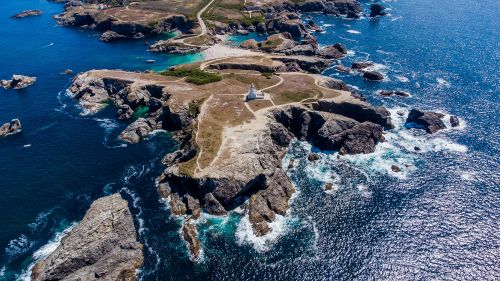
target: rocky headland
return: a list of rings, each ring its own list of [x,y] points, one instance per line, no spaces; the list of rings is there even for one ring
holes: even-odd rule
[[[282,159],[290,142],[295,139],[306,141],[321,149],[338,151],[340,155],[374,152],[377,144],[384,141],[383,130],[392,128],[390,114],[385,108],[372,106],[346,91],[348,87],[341,81],[318,75],[302,73],[287,67],[287,63],[299,64],[287,57],[255,56],[222,59],[178,67],[163,73],[139,73],[105,70],[96,70],[77,75],[69,91],[88,113],[98,112],[110,101],[117,109],[117,118],[134,120],[119,136],[125,142],[136,143],[149,136],[154,130],[161,129],[174,132],[175,137],[179,142],[179,150],[166,155],[163,160],[167,167],[164,173],[157,179],[157,187],[161,197],[168,198],[172,214],[186,218],[182,232],[190,250],[192,259],[197,260],[201,251],[196,230],[196,221],[203,212],[221,216],[239,206],[244,206],[256,236],[263,236],[273,230],[269,225],[277,216],[286,214],[290,197],[296,191],[282,168]],[[217,75],[221,78],[209,83],[197,85],[191,82],[189,74],[180,80],[176,73],[197,73],[202,70],[204,76]],[[258,85],[265,94],[265,99],[245,102],[245,96],[250,84]],[[147,107],[147,114],[137,119],[131,118],[138,109]]]
[[[303,37],[316,27],[310,23],[306,24],[302,20],[299,13],[320,12],[325,14],[350,18],[358,18],[363,15],[363,6],[356,0],[307,0],[303,1],[279,0],[260,2],[243,5],[228,5],[218,1],[207,2],[200,0],[195,0],[188,3],[181,1],[150,1],[142,0],[133,2],[96,0],[90,1],[63,0],[58,2],[65,2],[65,11],[56,17],[58,23],[62,25],[93,29],[105,32],[110,31],[115,32],[119,35],[112,38],[139,38],[164,32],[180,31],[185,34],[207,34],[211,35],[244,34],[249,32],[268,33],[276,33],[289,32],[294,38]],[[203,10],[206,4],[208,9]]]
[[[64,280],[100,280],[123,281],[136,279],[136,270],[142,266],[144,258],[142,244],[138,242],[131,214],[128,208],[128,203],[117,194],[95,200],[80,223],[76,226],[62,239],[60,244],[52,254],[40,261],[33,267],[31,278],[35,281]]]

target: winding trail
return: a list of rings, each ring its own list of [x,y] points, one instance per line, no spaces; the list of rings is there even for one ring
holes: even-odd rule
[[[202,14],[212,5],[215,0],[212,0],[204,7],[199,11],[198,12],[196,16],[197,16],[198,22],[201,28],[201,33],[197,36],[202,36],[207,34],[207,27],[205,23],[202,18]]]

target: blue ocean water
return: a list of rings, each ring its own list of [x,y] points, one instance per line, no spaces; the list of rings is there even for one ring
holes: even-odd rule
[[[337,159],[335,154],[322,153],[322,160],[315,164],[307,163],[307,154],[314,149],[303,143],[294,143],[284,161],[294,158],[297,165],[288,172],[298,190],[287,216],[278,220],[272,237],[256,240],[237,211],[227,218],[204,217],[199,225],[204,251],[203,262],[192,264],[178,232],[179,225],[159,199],[153,181],[163,168],[159,163],[160,157],[175,146],[167,134],[160,134],[141,144],[123,147],[116,140],[117,135],[127,124],[115,120],[111,111],[84,117],[64,93],[72,77],[59,74],[68,67],[76,72],[97,68],[118,68],[132,70],[158,69],[183,62],[195,60],[200,57],[173,57],[149,54],[142,42],[105,44],[98,41],[95,33],[56,26],[51,16],[61,11],[60,4],[32,1],[2,2],[0,12],[0,38],[1,78],[7,78],[15,73],[38,76],[37,84],[19,92],[0,90],[0,123],[19,116],[23,125],[24,133],[0,141],[0,279],[13,280],[20,278],[36,256],[43,254],[62,231],[81,219],[92,200],[118,190],[130,203],[140,238],[145,245],[146,262],[140,276],[142,280],[292,280],[412,279],[500,280],[500,174],[499,154],[500,32],[500,4],[495,0],[477,1],[453,0],[392,1],[384,4],[390,8],[390,16],[375,19],[345,20],[313,14],[313,20],[325,29],[325,34],[318,34],[319,43],[324,45],[342,42],[352,52],[342,63],[349,66],[353,60],[366,59],[374,61],[387,80],[377,84],[365,81],[359,75],[339,74],[333,68],[324,74],[340,78],[357,88],[372,103],[387,106],[395,115],[398,127],[386,134],[387,141],[372,155]],[[396,113],[415,107],[436,110],[459,116],[463,125],[460,129],[444,131],[432,136],[404,128]],[[401,89],[412,93],[410,98],[383,98],[375,93],[381,89]],[[10,16],[20,11],[35,8],[44,9],[45,15],[13,21]],[[395,163],[404,170],[394,174],[390,168]],[[333,191],[325,191],[325,182],[334,183]],[[150,57],[158,62],[154,65],[144,64]],[[419,146],[422,151],[415,153],[414,146]]]

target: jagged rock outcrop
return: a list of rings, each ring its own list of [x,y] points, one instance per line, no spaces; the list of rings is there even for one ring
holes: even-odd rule
[[[171,40],[161,40],[148,47],[150,52],[164,53],[173,54],[189,54],[198,53],[208,48],[208,46],[200,46],[185,44]]]
[[[75,5],[66,5],[64,12],[56,16],[57,23],[61,25],[95,29],[99,31],[110,31],[115,32],[123,36],[115,39],[124,38],[141,38],[145,36],[157,34],[164,32],[172,32],[178,30],[183,32],[187,32],[196,24],[185,16],[160,10],[149,9],[141,3],[138,5],[118,6],[101,9],[99,5],[95,4]]]
[[[384,96],[394,96],[407,97],[411,95],[408,92],[400,90],[382,90],[378,92],[379,95]]]
[[[384,77],[380,72],[374,71],[365,71],[363,74],[363,78],[368,80],[375,81],[379,81],[384,79]]]
[[[337,90],[350,91],[351,89],[346,83],[341,80],[329,77],[326,77],[318,81],[319,86],[320,85],[328,88]]]
[[[100,40],[104,42],[109,42],[116,41],[121,39],[126,38],[126,36],[118,34],[117,32],[111,31],[109,30],[105,32],[100,36]]]
[[[175,85],[171,94],[164,90],[173,82],[158,74],[131,73],[119,71],[92,71],[77,76],[70,91],[82,104],[109,101],[119,108],[125,105],[136,108],[158,98],[162,106],[155,111],[151,109],[147,116],[134,122],[122,134],[122,139],[137,143],[154,128],[161,128],[172,131],[182,131],[178,150],[166,155],[162,161],[168,167],[157,180],[157,188],[161,197],[168,200],[172,214],[183,217],[185,222],[181,232],[191,252],[194,261],[201,253],[194,220],[200,217],[201,211],[221,216],[246,202],[245,215],[251,223],[255,235],[262,236],[272,231],[270,223],[280,216],[286,215],[291,197],[295,190],[282,167],[282,160],[291,141],[297,139],[309,142],[321,149],[338,151],[340,155],[373,152],[379,142],[384,141],[383,129],[392,128],[390,114],[385,108],[372,106],[343,91],[336,92],[337,96],[331,99],[323,99],[303,105],[296,104],[280,106],[263,111],[248,122],[242,124],[230,135],[231,141],[221,144],[219,155],[206,167],[186,171],[186,165],[196,165],[197,145],[194,135],[195,120],[184,107],[173,106],[170,102],[176,97],[175,91],[188,85]],[[330,78],[316,76],[316,81],[322,86],[340,90],[348,88],[343,82]],[[253,60],[237,59],[212,63],[209,67],[224,68],[233,63],[245,63]],[[283,65],[300,62],[293,55],[272,57]],[[189,99],[182,97],[184,104],[189,103]],[[306,57],[299,60],[307,60],[312,58]]]
[[[412,109],[409,113],[407,118],[406,123],[413,123],[417,125],[417,128],[421,127],[426,130],[426,132],[431,134],[443,129],[446,129],[446,126],[443,121],[444,114],[436,112],[428,111],[424,111],[417,109]]]
[[[319,51],[319,55],[326,58],[339,59],[344,57],[347,53],[347,48],[343,45],[339,43],[334,44],[336,45],[327,46],[323,48]]]
[[[96,113],[106,107],[108,103],[112,103],[117,109],[117,118],[124,120],[131,119],[135,112],[142,112],[143,118],[139,118],[128,126],[120,135],[120,139],[126,142],[132,143],[136,143],[150,135],[150,133],[157,129],[161,129],[171,131],[179,131],[189,126],[192,117],[188,113],[186,107],[178,108],[174,111],[169,105],[170,94],[164,90],[167,83],[162,75],[156,74],[157,80],[147,81],[149,80],[141,80],[141,74],[136,77],[132,77],[126,72],[114,71],[110,71],[110,76],[114,75],[124,77],[111,79],[98,72],[89,71],[76,76],[69,90],[72,97],[79,102],[85,113],[90,114]]]
[[[121,133],[119,137],[122,140],[132,144],[138,143],[145,138],[149,136],[151,132],[153,132],[157,125],[154,119],[149,119],[139,118],[131,124],[123,131]]]
[[[458,117],[453,115],[451,117],[450,115],[449,122],[450,120],[450,125],[453,127],[458,127],[460,125],[460,121]]]
[[[123,200],[119,194],[115,194],[95,200],[80,223],[76,226],[62,239],[61,243],[54,252],[44,259],[36,263],[32,271],[32,281],[63,280],[104,280],[123,281],[136,279],[136,270],[143,265],[143,245],[138,242],[132,216],[129,210],[127,201]]]
[[[43,12],[40,10],[34,9],[36,10],[26,10],[11,17],[11,18],[15,19],[19,19],[32,16],[37,16],[42,14]]]
[[[290,142],[296,138],[308,141],[321,149],[338,150],[340,154],[348,154],[369,153],[374,151],[377,143],[384,141],[382,133],[383,127],[392,127],[389,113],[383,108],[372,107],[365,103],[353,100],[346,101],[321,100],[321,104],[315,103],[309,107],[294,105],[285,106],[272,110],[265,117],[264,126],[248,124],[249,129],[242,132],[233,146],[223,148],[224,153],[239,155],[239,157],[229,157],[220,162],[215,161],[207,171],[190,179],[180,176],[174,162],[158,180],[162,196],[170,198],[170,206],[180,213],[188,215],[187,203],[190,197],[197,198],[205,211],[217,215],[222,215],[243,202],[245,197],[249,197],[248,216],[256,235],[261,236],[271,231],[269,224],[279,215],[285,215],[288,208],[288,202],[295,190],[281,167],[281,160]],[[345,112],[347,116],[339,115]]]
[[[240,47],[246,49],[257,49],[258,47],[258,42],[254,39],[250,39],[245,41],[240,44]]]
[[[182,235],[188,246],[190,254],[191,254],[191,258],[196,261],[200,256],[201,252],[201,247],[200,242],[198,238],[198,234],[195,223],[191,221],[187,221],[189,222],[184,223],[182,229]]]
[[[373,3],[375,4],[371,4],[370,9],[370,17],[383,16],[387,15],[387,13],[385,11],[385,7],[382,5],[378,3]]]
[[[36,81],[36,77],[32,77],[21,75],[13,75],[11,80],[1,80],[0,82],[0,86],[4,88],[5,89],[15,89],[17,90],[25,88],[35,83]]]
[[[0,127],[0,137],[3,137],[21,132],[22,128],[21,123],[19,119],[13,119],[9,122],[5,123],[1,126]]]

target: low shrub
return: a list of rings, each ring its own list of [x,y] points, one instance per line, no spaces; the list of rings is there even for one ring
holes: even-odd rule
[[[222,76],[218,75],[218,74],[205,71],[199,69],[191,68],[177,68],[179,69],[168,70],[161,73],[161,74],[166,76],[183,77],[187,77],[185,81],[198,85],[202,85],[215,82],[222,80]]]

